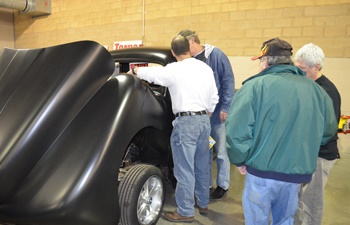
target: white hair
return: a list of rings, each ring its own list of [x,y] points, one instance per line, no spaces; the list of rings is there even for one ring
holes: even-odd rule
[[[314,43],[310,43],[305,45],[297,51],[294,58],[295,58],[295,61],[302,61],[306,63],[309,67],[312,67],[318,64],[322,67],[319,69],[322,69],[324,65],[324,60],[325,56],[322,49],[318,46],[313,44]]]

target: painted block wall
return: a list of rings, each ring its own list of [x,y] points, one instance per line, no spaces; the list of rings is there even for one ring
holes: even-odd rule
[[[303,45],[311,42],[322,47],[327,57],[324,72],[337,86],[342,96],[342,113],[350,115],[349,73],[350,69],[350,0],[205,0],[85,0],[52,0],[52,15],[34,18],[15,12],[15,48],[32,48],[50,46],[80,40],[94,40],[112,49],[114,41],[142,40],[145,46],[169,46],[172,38],[182,29],[191,29],[197,32],[202,42],[214,45],[222,49],[230,58],[235,75],[237,89],[243,80],[257,72],[257,65],[250,61],[250,57],[258,53],[262,42],[274,37],[279,37],[291,43],[295,52]]]
[[[342,103],[341,108],[342,114],[346,115],[350,115],[350,75],[349,71],[350,67],[350,58],[331,58],[329,57],[325,59],[325,64],[323,70],[323,74],[329,78],[336,86],[341,96]],[[258,61],[251,61],[251,57],[241,56],[243,57],[236,56],[234,57],[229,57],[235,76],[236,88],[242,87],[242,82],[251,76],[258,73]],[[299,49],[295,49],[294,53],[295,52]]]
[[[11,9],[6,9],[0,8],[0,50],[4,47],[10,48],[14,48],[15,44],[14,27],[13,22],[14,24],[14,17],[13,10]]]

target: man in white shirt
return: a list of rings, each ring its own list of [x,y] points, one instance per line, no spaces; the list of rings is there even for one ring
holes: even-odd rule
[[[212,69],[208,65],[201,61],[191,57],[188,40],[180,35],[173,38],[171,45],[172,52],[177,61],[164,67],[134,67],[131,72],[140,78],[156,84],[168,87],[172,101],[172,110],[176,117],[173,123],[173,131],[171,137],[171,144],[174,163],[174,174],[177,180],[175,196],[178,207],[174,212],[166,212],[163,216],[164,219],[172,222],[193,222],[195,213],[194,204],[199,210],[200,214],[207,214],[208,210],[207,206],[209,202],[209,168],[208,161],[210,156],[209,147],[209,137],[211,129],[209,117],[214,110],[219,98],[218,96]]]

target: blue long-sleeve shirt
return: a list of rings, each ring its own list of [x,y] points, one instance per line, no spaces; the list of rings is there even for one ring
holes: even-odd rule
[[[211,45],[205,44],[204,46],[205,50],[204,55],[205,53],[205,62],[211,67],[213,71],[216,84],[218,91],[219,98],[219,102],[216,107],[211,117],[211,124],[216,125],[221,123],[220,116],[220,111],[228,112],[232,102],[233,97],[235,93],[235,87],[234,76],[230,62],[227,56],[223,52],[222,50]]]

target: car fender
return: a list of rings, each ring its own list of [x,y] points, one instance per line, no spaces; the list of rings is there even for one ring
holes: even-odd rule
[[[99,165],[105,161],[108,154],[109,144],[102,142],[108,140],[106,132],[102,132],[101,139],[98,143],[99,148],[104,150],[97,151],[92,144],[95,139],[87,140],[92,133],[91,128],[96,123],[94,118],[87,117],[93,115],[87,109],[95,95],[105,89],[106,82],[114,70],[114,62],[109,53],[99,44],[89,41],[82,41],[48,48],[29,50],[19,50],[3,49],[0,54],[1,66],[0,73],[0,134],[0,221],[17,223],[38,224],[72,224],[93,224],[104,215],[103,208],[98,208],[98,203],[93,207],[89,204],[83,205],[97,198],[98,194],[90,190],[94,187],[98,193],[99,189],[97,186],[85,187],[99,179],[91,175],[102,173]],[[114,211],[115,215],[108,220],[118,220],[118,204],[114,204],[107,212]],[[118,168],[116,163],[101,166],[104,168],[110,166],[115,177],[116,185]],[[117,202],[117,196],[116,191],[102,194]],[[83,209],[87,207],[94,208],[95,212],[88,214]],[[123,153],[117,153],[111,159],[120,160]],[[85,129],[75,127],[86,123],[91,125]],[[84,120],[90,118],[92,123]]]

